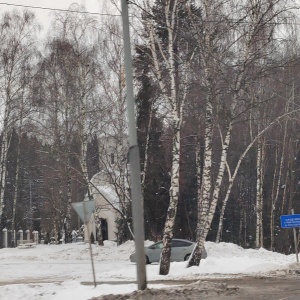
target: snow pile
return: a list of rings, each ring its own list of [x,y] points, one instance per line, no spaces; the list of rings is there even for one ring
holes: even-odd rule
[[[216,273],[229,274],[240,274],[265,273],[270,271],[284,268],[295,261],[295,255],[291,255],[287,256],[279,253],[269,251],[265,249],[244,249],[241,247],[231,243],[222,243],[216,244],[208,241],[205,246],[208,253],[208,257],[207,260],[203,260],[203,270],[210,274]]]

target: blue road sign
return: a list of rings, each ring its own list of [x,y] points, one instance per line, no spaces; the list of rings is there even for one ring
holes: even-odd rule
[[[300,227],[300,214],[295,214],[291,215],[284,215],[280,216],[281,226],[283,228],[291,228]]]

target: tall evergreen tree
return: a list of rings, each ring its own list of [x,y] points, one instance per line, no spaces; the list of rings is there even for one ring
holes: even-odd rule
[[[157,109],[157,88],[151,79],[149,72],[150,71],[148,61],[146,58],[146,53],[147,49],[142,47],[137,47],[137,53],[136,62],[137,74],[136,79],[139,83],[139,90],[136,97],[137,113],[138,140],[140,147],[142,171],[142,190],[144,202],[146,239],[156,240],[160,237],[163,230],[165,212],[168,205],[170,179],[168,173],[170,169],[170,162],[167,161],[166,152],[168,149],[165,148],[162,140],[164,130],[161,118],[158,114]]]

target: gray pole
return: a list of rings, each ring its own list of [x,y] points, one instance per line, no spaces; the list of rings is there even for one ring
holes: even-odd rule
[[[31,180],[29,180],[30,186],[30,230],[34,229],[33,228],[33,219],[32,204],[32,187]]]
[[[128,5],[127,0],[121,0],[122,8],[123,32],[124,48],[125,70],[126,74],[127,100],[128,125],[129,129],[129,159],[130,167],[131,189],[133,223],[133,225],[135,240],[135,245],[137,261],[137,273],[138,289],[143,290],[147,288],[146,270],[145,263],[144,238],[144,224],[143,209],[141,185],[141,178],[140,161],[139,148],[137,142],[137,134],[135,118],[135,109],[134,102],[132,60],[131,55],[129,26],[128,9]]]
[[[83,202],[84,218],[85,218],[84,222],[86,226],[88,238],[89,244],[89,248],[91,260],[92,269],[94,284],[95,289],[97,285],[96,283],[96,280],[94,264],[93,256],[92,252],[91,239],[89,225],[89,220],[86,219],[87,214],[86,209],[86,203]]]
[[[293,230],[294,240],[295,247],[296,259],[297,263],[299,263],[298,252],[298,243],[297,238],[296,229],[294,226]],[[294,209],[291,209],[291,212],[293,216],[294,214]]]

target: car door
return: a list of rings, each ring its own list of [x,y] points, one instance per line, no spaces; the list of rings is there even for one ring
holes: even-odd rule
[[[162,241],[159,242],[154,244],[149,247],[148,246],[147,253],[146,253],[151,263],[152,262],[159,262],[161,253],[162,251],[163,245]]]
[[[171,261],[184,261],[185,256],[188,254],[189,250],[189,243],[179,240],[172,240],[172,246],[171,257]]]

